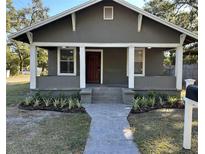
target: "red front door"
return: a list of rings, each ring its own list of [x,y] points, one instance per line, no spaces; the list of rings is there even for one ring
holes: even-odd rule
[[[100,83],[100,79],[101,67],[101,53],[99,52],[86,52],[86,82],[89,83]]]

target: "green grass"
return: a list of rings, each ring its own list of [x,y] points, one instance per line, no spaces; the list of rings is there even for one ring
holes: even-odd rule
[[[6,98],[7,106],[14,106],[21,102],[21,101],[25,99],[26,95],[28,95],[29,91],[29,76],[27,75],[18,75],[20,76],[11,77],[7,79],[6,92]]]
[[[34,154],[68,154],[72,153],[77,154],[83,153],[86,142],[88,135],[90,120],[89,116],[86,114],[75,113],[73,114],[63,114],[59,117],[49,118],[45,119],[36,125],[25,126],[24,124],[16,124],[12,126],[7,126],[7,154],[25,154],[29,153]]]
[[[161,110],[157,110],[146,113],[140,114],[131,114],[128,119],[131,127],[134,132],[134,140],[137,144],[141,152],[145,154],[150,153],[158,154],[169,153],[185,153],[187,154],[198,153],[198,118],[197,114],[198,112],[196,109],[193,113],[193,115],[192,148],[191,150],[185,150],[182,148],[183,136],[183,130],[184,114],[183,110],[165,109],[159,109]]]

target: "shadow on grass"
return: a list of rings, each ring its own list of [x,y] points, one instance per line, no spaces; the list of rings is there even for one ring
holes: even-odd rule
[[[138,114],[130,114],[128,118],[131,126],[134,132],[134,139],[142,153],[194,153],[198,153],[198,119],[198,113],[196,109],[193,113],[193,120],[192,143],[192,149],[190,150],[184,150],[182,147],[183,140],[184,114],[184,110],[166,109],[159,109],[161,110],[157,110],[146,113]]]

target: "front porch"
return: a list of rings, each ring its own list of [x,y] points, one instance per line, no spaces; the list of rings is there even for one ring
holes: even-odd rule
[[[133,90],[168,90],[173,91],[182,89],[182,58],[183,48],[178,44],[143,44],[143,46],[139,44],[119,44],[99,44],[95,46],[91,45],[78,46],[69,44],[55,44],[57,43],[50,44],[34,43],[31,47],[31,77],[30,90],[76,90],[80,91],[81,89],[93,87],[114,87],[129,88]],[[176,63],[175,76],[166,76],[163,71],[163,51],[176,47]],[[48,48],[48,76],[37,76],[36,73],[37,64],[36,47]],[[88,53],[92,53],[99,52],[100,58],[94,63],[88,64]],[[65,60],[60,58],[60,49],[73,53],[73,57],[69,57]],[[59,66],[66,62],[65,67]],[[98,65],[95,67],[90,67],[94,65]],[[74,49],[71,52],[70,49]],[[69,71],[65,73],[69,69]]]

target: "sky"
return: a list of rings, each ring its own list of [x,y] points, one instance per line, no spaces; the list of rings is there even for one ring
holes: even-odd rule
[[[44,6],[48,7],[50,9],[49,12],[49,16],[52,16],[57,14],[61,12],[66,10],[83,3],[89,0],[42,0],[44,4]],[[33,0],[13,0],[14,6],[18,9],[28,6],[28,5],[32,3],[30,2]],[[128,2],[141,8],[142,8],[144,4],[144,0],[125,0]]]

